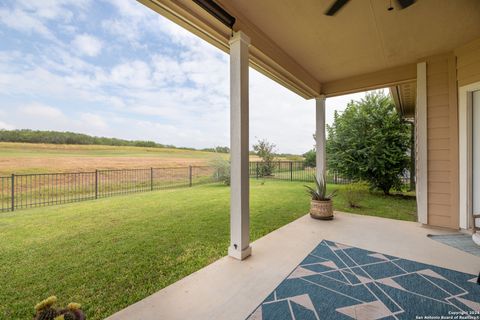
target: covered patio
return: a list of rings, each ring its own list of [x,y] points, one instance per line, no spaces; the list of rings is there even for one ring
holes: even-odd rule
[[[336,219],[329,222],[313,220],[307,215],[279,229],[252,243],[252,256],[240,263],[229,257],[225,257],[146,298],[109,317],[110,320],[140,319],[144,320],[157,319],[220,319],[245,320],[285,277],[324,239],[377,252],[473,274],[477,274],[480,267],[480,258],[430,239],[427,234],[452,234],[452,231],[424,227],[417,223],[336,212]]]
[[[471,156],[479,154],[473,146],[468,115],[472,108],[472,95],[480,82],[480,2],[473,0],[441,0],[395,1],[390,4],[383,0],[359,1],[322,1],[282,2],[271,0],[256,2],[228,0],[198,0],[192,1],[140,0],[141,3],[190,31],[230,55],[230,112],[231,200],[230,218],[231,244],[228,249],[230,256],[242,261],[251,254],[249,234],[249,67],[253,67],[306,99],[315,99],[316,113],[316,155],[316,175],[325,175],[326,165],[325,138],[325,101],[330,97],[380,88],[389,87],[398,109],[415,122],[416,176],[416,188],[418,221],[424,225],[467,230],[475,228],[474,215],[480,213],[480,202],[473,189],[480,185],[480,170],[469,160]],[[468,179],[469,173],[474,173],[474,182]]]
[[[473,144],[468,114],[473,109],[472,94],[480,86],[480,2],[473,0],[440,0],[395,1],[391,11],[387,1],[337,1],[344,4],[333,16],[325,14],[331,5],[330,1],[275,1],[197,0],[193,1],[139,0],[143,4],[189,30],[230,55],[230,100],[231,174],[230,242],[228,256],[110,317],[109,319],[246,319],[272,291],[323,240],[434,265],[476,275],[480,269],[480,258],[431,240],[427,235],[466,232],[475,228],[475,216],[480,209],[472,199],[479,199],[474,182],[468,179],[469,173],[480,172],[471,162]],[[305,216],[250,244],[249,177],[248,171],[249,141],[249,65],[307,99],[316,99],[316,172],[319,177],[326,171],[325,134],[325,100],[334,96],[380,88],[390,87],[398,108],[415,119],[416,161],[417,223],[339,213],[333,222],[316,221]],[[471,310],[480,310],[480,303],[469,301]],[[254,314],[251,319],[262,319]]]

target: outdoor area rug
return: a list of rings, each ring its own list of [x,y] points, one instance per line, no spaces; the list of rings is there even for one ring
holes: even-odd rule
[[[463,251],[480,257],[480,246],[474,243],[471,235],[463,234],[449,234],[445,235],[427,235],[432,239],[455,248]]]
[[[256,320],[363,319],[439,319],[443,316],[452,316],[444,319],[480,319],[480,286],[477,282],[477,275],[469,274],[391,256],[324,240],[293,271],[261,304],[247,319]]]

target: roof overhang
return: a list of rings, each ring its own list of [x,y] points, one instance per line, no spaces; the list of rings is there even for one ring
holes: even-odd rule
[[[218,5],[235,18],[234,31],[242,31],[251,38],[250,63],[252,67],[305,98],[310,99],[320,95],[333,96],[392,86],[401,94],[416,77],[416,63],[429,56],[450,52],[462,45],[480,37],[480,0],[417,0],[415,4],[403,10],[387,11],[385,0],[351,1],[332,18],[323,14],[332,1],[304,0],[300,1],[254,0],[215,0]],[[227,53],[232,30],[192,0],[137,0],[145,5],[178,24]],[[396,99],[404,104],[407,112],[409,98]]]
[[[227,11],[234,16],[236,20],[234,30],[241,30],[247,34],[251,40],[250,55],[250,63],[253,68],[307,99],[320,95],[321,90],[319,82],[299,64],[289,56],[261,31],[243,17],[240,13],[231,10]],[[229,41],[232,31],[226,26],[212,16],[206,11],[192,1],[188,0],[184,1],[158,0],[138,0],[138,1],[181,26],[225,52],[229,52]]]
[[[401,116],[405,119],[409,120],[415,118],[416,93],[416,81],[411,81],[390,87],[390,93],[395,103],[397,110]]]

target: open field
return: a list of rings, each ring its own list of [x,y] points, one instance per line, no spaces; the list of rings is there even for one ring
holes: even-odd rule
[[[169,167],[195,165],[206,165],[212,159],[218,156],[227,157],[227,154],[177,149],[161,148],[127,147],[88,145],[60,145],[44,144],[10,143],[0,142],[0,175],[8,175],[12,173],[20,174],[31,173],[91,171],[97,169],[147,168],[152,167]]]
[[[85,145],[67,145],[0,142],[0,175],[40,173],[59,172],[68,172],[91,171],[97,169],[116,169],[178,167],[182,167],[190,165],[199,166],[208,165],[211,160],[217,157],[228,158],[228,154],[201,151],[170,148],[131,147],[119,146]],[[258,156],[250,155],[250,161],[259,161]],[[278,160],[285,160],[279,156]]]
[[[52,294],[57,294],[61,304],[72,301],[77,301],[83,304],[89,319],[100,319],[174,282],[212,262],[226,254],[229,238],[229,188],[218,183],[185,189],[168,190],[108,198],[92,201],[0,214],[0,276],[0,319],[30,319],[35,303]],[[300,217],[308,211],[309,200],[304,191],[303,182],[268,181],[251,181],[251,238],[256,239]],[[408,220],[415,220],[415,200],[372,194],[365,190],[361,208],[354,209],[356,213]],[[328,188],[340,190],[334,201],[336,210],[351,211],[345,203],[344,186],[335,185]]]

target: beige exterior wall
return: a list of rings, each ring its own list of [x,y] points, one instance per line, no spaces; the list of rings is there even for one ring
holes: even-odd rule
[[[458,116],[456,74],[456,59],[453,53],[445,55],[430,57],[426,59],[427,67],[427,133],[428,139],[427,143],[428,173],[428,225],[450,228],[459,228],[458,198]]]
[[[480,81],[480,38],[456,49],[453,53],[425,58],[427,69],[427,98],[428,174],[428,225],[459,229],[459,157],[458,88],[473,83]]]

